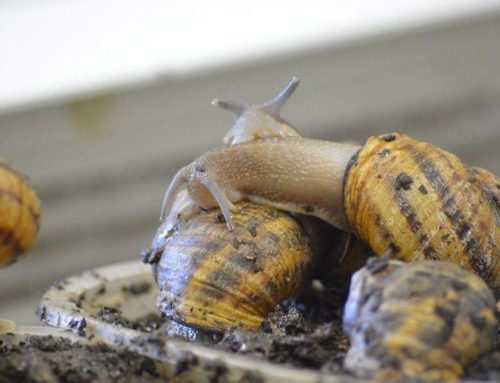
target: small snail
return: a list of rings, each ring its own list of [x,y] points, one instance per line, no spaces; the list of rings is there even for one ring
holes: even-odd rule
[[[178,171],[166,192],[162,209],[162,218],[172,214],[172,206],[179,189],[187,188],[192,203],[206,209],[220,207],[228,228],[234,230],[232,212],[236,210],[234,203],[243,200],[264,204],[292,212],[316,216],[342,230],[353,233],[380,255],[390,253],[392,257],[407,261],[422,259],[446,260],[471,270],[483,278],[498,295],[500,291],[500,253],[497,241],[500,234],[499,205],[494,193],[485,192],[489,185],[482,181],[476,183],[468,168],[454,155],[429,144],[415,140],[398,133],[368,138],[363,146],[322,141],[301,137],[281,119],[279,113],[282,103],[273,108],[265,104],[256,107],[235,103],[219,103],[239,116],[234,131],[245,138],[241,140],[229,137],[227,146],[207,152],[190,164]]]
[[[40,224],[40,203],[35,193],[28,183],[25,177],[5,161],[0,161],[0,268],[5,267],[17,261],[22,254],[31,249],[36,239]]]
[[[491,348],[497,326],[495,299],[486,284],[473,273],[451,264],[438,261],[420,261],[407,264],[399,261],[376,257],[371,259],[364,268],[354,274],[344,313],[344,328],[350,339],[351,346],[345,360],[345,366],[354,373],[388,382],[417,380],[421,381],[454,381],[459,379],[467,366]]]

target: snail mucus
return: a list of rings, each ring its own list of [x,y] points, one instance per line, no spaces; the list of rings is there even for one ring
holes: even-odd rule
[[[465,291],[475,291],[474,283],[482,279],[498,298],[500,294],[500,265],[499,258],[500,222],[499,183],[496,177],[483,169],[469,168],[451,153],[398,133],[370,137],[362,146],[316,140],[302,137],[280,115],[280,108],[299,83],[294,78],[284,91],[270,102],[258,105],[216,101],[217,105],[236,113],[236,123],[224,139],[225,146],[208,152],[178,171],[166,192],[161,211],[161,223],[150,250],[143,254],[143,259],[154,265],[154,273],[160,288],[159,309],[175,321],[196,327],[219,331],[233,327],[258,328],[264,316],[276,303],[299,291],[318,264],[324,265],[324,247],[319,257],[312,246],[323,235],[301,223],[293,229],[284,221],[306,216],[316,217],[340,230],[343,244],[331,263],[350,274],[360,267],[371,253],[406,262],[426,263],[426,268],[435,263],[438,270],[463,277],[464,305],[474,307],[474,299],[469,300]],[[457,378],[465,366],[491,347],[491,342],[482,342],[481,346],[458,350],[450,372],[428,374],[427,380]],[[402,266],[399,272],[410,288],[418,282],[412,275],[414,269]],[[450,302],[434,298],[428,290],[428,299],[435,299],[434,308],[456,304],[458,295],[449,293]],[[280,251],[296,263],[297,277],[287,265],[284,271],[274,271],[274,267],[286,265]],[[271,241],[261,248],[256,245],[262,233],[274,230]],[[458,343],[467,330],[452,330],[450,326],[441,326],[443,332],[452,332]],[[496,318],[487,313],[489,328],[497,325]],[[260,272],[265,273],[252,284],[249,275]],[[415,338],[427,336],[424,330],[414,330]],[[460,309],[466,321],[472,310]],[[410,370],[420,372],[431,368],[422,366]],[[307,256],[297,256],[293,251],[300,249]],[[283,289],[283,296],[275,292],[274,286]],[[266,217],[262,226],[256,225],[262,216]],[[409,317],[413,309],[398,314]],[[401,328],[383,329],[388,334]],[[245,240],[234,243],[245,232]],[[289,211],[285,219],[280,210]],[[479,288],[485,295],[488,287]],[[359,245],[362,251],[351,251]],[[241,248],[252,250],[238,253]],[[251,307],[258,301],[259,308]]]

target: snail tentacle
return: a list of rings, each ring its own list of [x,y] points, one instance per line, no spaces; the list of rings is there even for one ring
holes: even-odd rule
[[[275,97],[271,100],[262,104],[261,108],[266,111],[277,119],[281,118],[280,117],[280,113],[281,109],[286,102],[291,96],[300,84],[300,79],[294,76],[283,90]]]
[[[186,182],[186,178],[190,171],[190,165],[184,167],[179,170],[171,181],[167,190],[164,196],[162,204],[160,218],[160,222],[163,222],[168,215],[173,205],[179,190]]]
[[[217,106],[221,108],[229,111],[236,115],[236,117],[239,117],[248,109],[249,105],[235,101],[224,100],[220,100],[216,98],[217,99],[213,99],[211,103],[213,106]]]

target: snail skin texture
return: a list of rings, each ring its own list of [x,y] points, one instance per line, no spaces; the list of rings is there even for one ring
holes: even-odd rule
[[[428,382],[455,381],[462,376],[466,367],[491,348],[497,327],[495,300],[487,285],[473,273],[445,262],[435,261],[420,261],[407,264],[399,261],[376,257],[370,259],[366,266],[354,274],[344,312],[344,328],[350,339],[351,346],[345,360],[346,368],[359,375],[387,382],[408,381],[412,379]]]
[[[26,178],[8,163],[0,160],[0,268],[5,267],[17,261],[21,255],[31,249],[36,239],[40,225],[40,203],[34,191],[27,182]]]
[[[246,200],[293,212],[316,216],[343,230],[352,232],[371,247],[378,255],[387,254],[405,261],[420,259],[446,260],[473,271],[484,279],[498,296],[500,287],[500,253],[497,240],[500,234],[500,207],[494,193],[486,182],[474,182],[467,167],[454,155],[432,145],[395,133],[369,138],[362,147],[291,136],[262,138],[209,151],[177,173],[167,191],[163,207],[163,216],[168,214],[178,189],[185,186],[193,203],[206,209],[220,207],[224,215],[229,229],[233,229],[232,216],[235,201]]]

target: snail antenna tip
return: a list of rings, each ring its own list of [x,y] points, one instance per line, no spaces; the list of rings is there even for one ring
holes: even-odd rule
[[[294,76],[282,91],[275,97],[271,100],[267,102],[263,105],[270,114],[277,118],[280,116],[280,111],[283,106],[300,84],[300,80],[298,77]]]
[[[236,115],[236,117],[238,117],[242,115],[247,108],[247,105],[245,104],[234,101],[225,101],[217,99],[213,99],[211,103],[213,106],[217,106],[221,108],[229,111]]]

